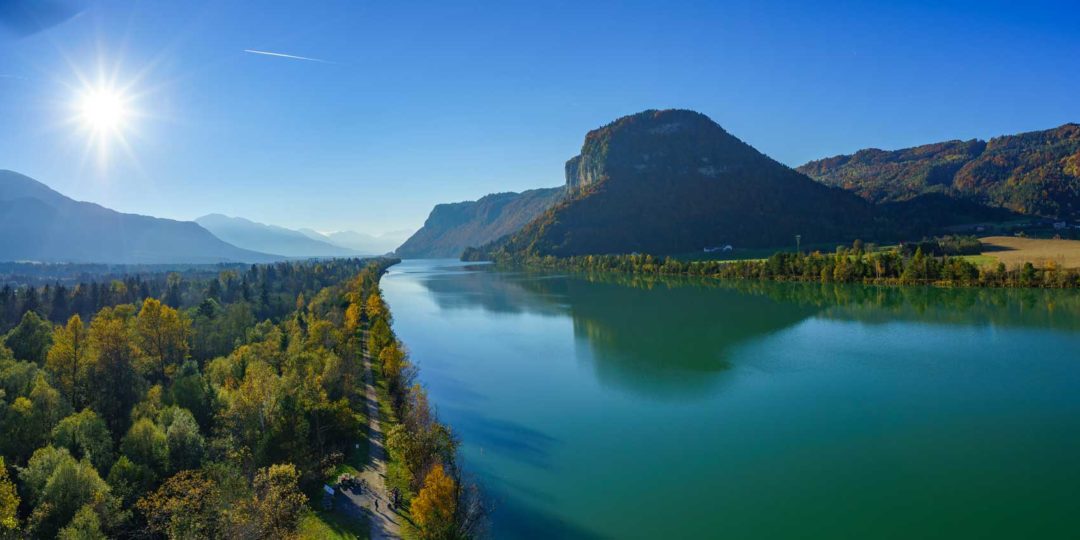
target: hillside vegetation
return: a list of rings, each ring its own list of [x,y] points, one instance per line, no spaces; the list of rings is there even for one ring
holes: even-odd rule
[[[940,193],[979,203],[1008,209],[1019,213],[1062,218],[1080,217],[1080,125],[1071,123],[1052,129],[993,138],[988,142],[977,140],[944,142],[893,151],[870,149],[810,162],[796,169],[828,185],[847,189],[872,202],[901,201],[929,193]]]

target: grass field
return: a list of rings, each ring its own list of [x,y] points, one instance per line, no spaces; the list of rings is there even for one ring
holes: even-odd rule
[[[321,540],[325,539],[336,540],[364,540],[369,538],[368,531],[368,526],[366,522],[333,512],[312,511],[301,518],[298,534],[299,540]]]
[[[1027,238],[1004,236],[993,236],[979,239],[983,244],[983,257],[991,257],[1011,267],[1026,262],[1031,262],[1038,266],[1051,261],[1065,268],[1080,268],[1080,240],[1063,240]]]

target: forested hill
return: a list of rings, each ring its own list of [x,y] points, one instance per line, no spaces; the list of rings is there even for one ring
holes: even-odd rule
[[[482,245],[517,231],[525,224],[538,216],[554,204],[564,191],[562,187],[529,190],[518,194],[510,192],[487,195],[478,200],[436,205],[422,227],[396,250],[396,255],[405,258],[425,258],[458,257],[466,247]]]
[[[878,227],[872,205],[848,192],[825,186],[769,158],[730,134],[703,114],[685,110],[652,110],[621,118],[587,134],[580,154],[566,163],[568,197],[508,240],[504,248],[510,252],[560,256],[608,253],[662,253],[699,252],[704,248],[733,244],[741,247],[788,245],[797,233],[810,242],[867,236]]]
[[[950,141],[892,151],[865,149],[850,155],[842,155],[809,162],[796,169],[825,184],[849,190],[873,202],[902,201],[927,193],[939,193],[963,198],[973,202],[1005,208],[1021,213],[1064,218],[1080,217],[1080,124],[1070,123],[1053,129],[998,137],[989,140]]]
[[[118,212],[92,203],[75,201],[28,177],[12,171],[0,170],[0,261],[93,262],[124,263],[181,263],[264,262],[281,258],[275,256],[239,248],[221,240],[194,222],[186,222]]]

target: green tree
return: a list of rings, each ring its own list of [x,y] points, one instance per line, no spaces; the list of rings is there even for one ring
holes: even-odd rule
[[[84,505],[75,515],[69,524],[59,531],[58,540],[106,540],[107,536],[101,531],[101,521],[98,513],[92,505]]]
[[[149,419],[143,418],[135,422],[121,441],[121,452],[135,463],[148,467],[156,473],[163,473],[167,468],[169,452],[166,435],[162,428]]]
[[[48,321],[44,320],[33,311],[27,311],[23,315],[19,324],[4,337],[5,344],[12,352],[16,359],[29,361],[42,365],[45,359],[46,353],[52,341],[52,326]]]
[[[166,423],[166,440],[167,444],[169,469],[173,471],[179,471],[197,468],[201,463],[204,455],[205,441],[199,431],[199,426],[190,412],[182,408],[172,407],[171,419]]]
[[[105,473],[112,464],[113,455],[112,448],[113,443],[112,438],[104,421],[90,409],[85,409],[81,412],[69,416],[60,421],[52,433],[52,443],[59,448],[65,448],[77,459],[89,459],[100,473]]]
[[[194,361],[187,361],[181,367],[169,390],[168,401],[182,408],[189,410],[199,424],[204,429],[209,429],[212,421],[214,412],[213,405],[213,390],[199,371],[198,366]]]
[[[30,527],[37,537],[51,538],[57,535],[61,527],[70,522],[80,508],[89,503],[100,516],[108,512],[111,497],[108,486],[100,477],[89,460],[77,461],[64,449],[57,450],[49,445],[35,452],[28,465],[20,475],[31,497],[30,501],[34,509],[30,518]]]
[[[126,456],[121,455],[112,466],[107,478],[107,482],[113,493],[120,501],[123,507],[129,507],[152,488],[156,480],[156,475],[149,467],[135,463]]]

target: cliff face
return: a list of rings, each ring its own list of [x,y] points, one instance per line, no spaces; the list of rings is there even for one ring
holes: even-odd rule
[[[521,193],[501,193],[488,195],[478,200],[436,205],[420,230],[415,233],[396,250],[396,255],[403,258],[436,258],[459,257],[466,247],[482,245],[518,231],[522,226],[542,213],[554,204],[564,192],[563,188],[532,189]]]
[[[642,252],[659,254],[697,252],[706,247],[728,244],[743,246],[774,246],[790,244],[795,234],[803,235],[804,243],[871,236],[875,223],[872,205],[843,190],[826,187],[764,155],[732,135],[701,113],[683,110],[652,110],[621,118],[587,134],[580,154],[566,163],[567,197],[506,241],[503,249],[537,255],[565,255]]]
[[[999,137],[989,140],[951,141],[892,151],[870,149],[810,162],[796,169],[823,183],[847,189],[872,202],[905,201],[921,195],[939,193],[981,204],[1008,209],[1016,212],[1051,217],[1080,217],[1080,124],[1067,124],[1053,129]]]

